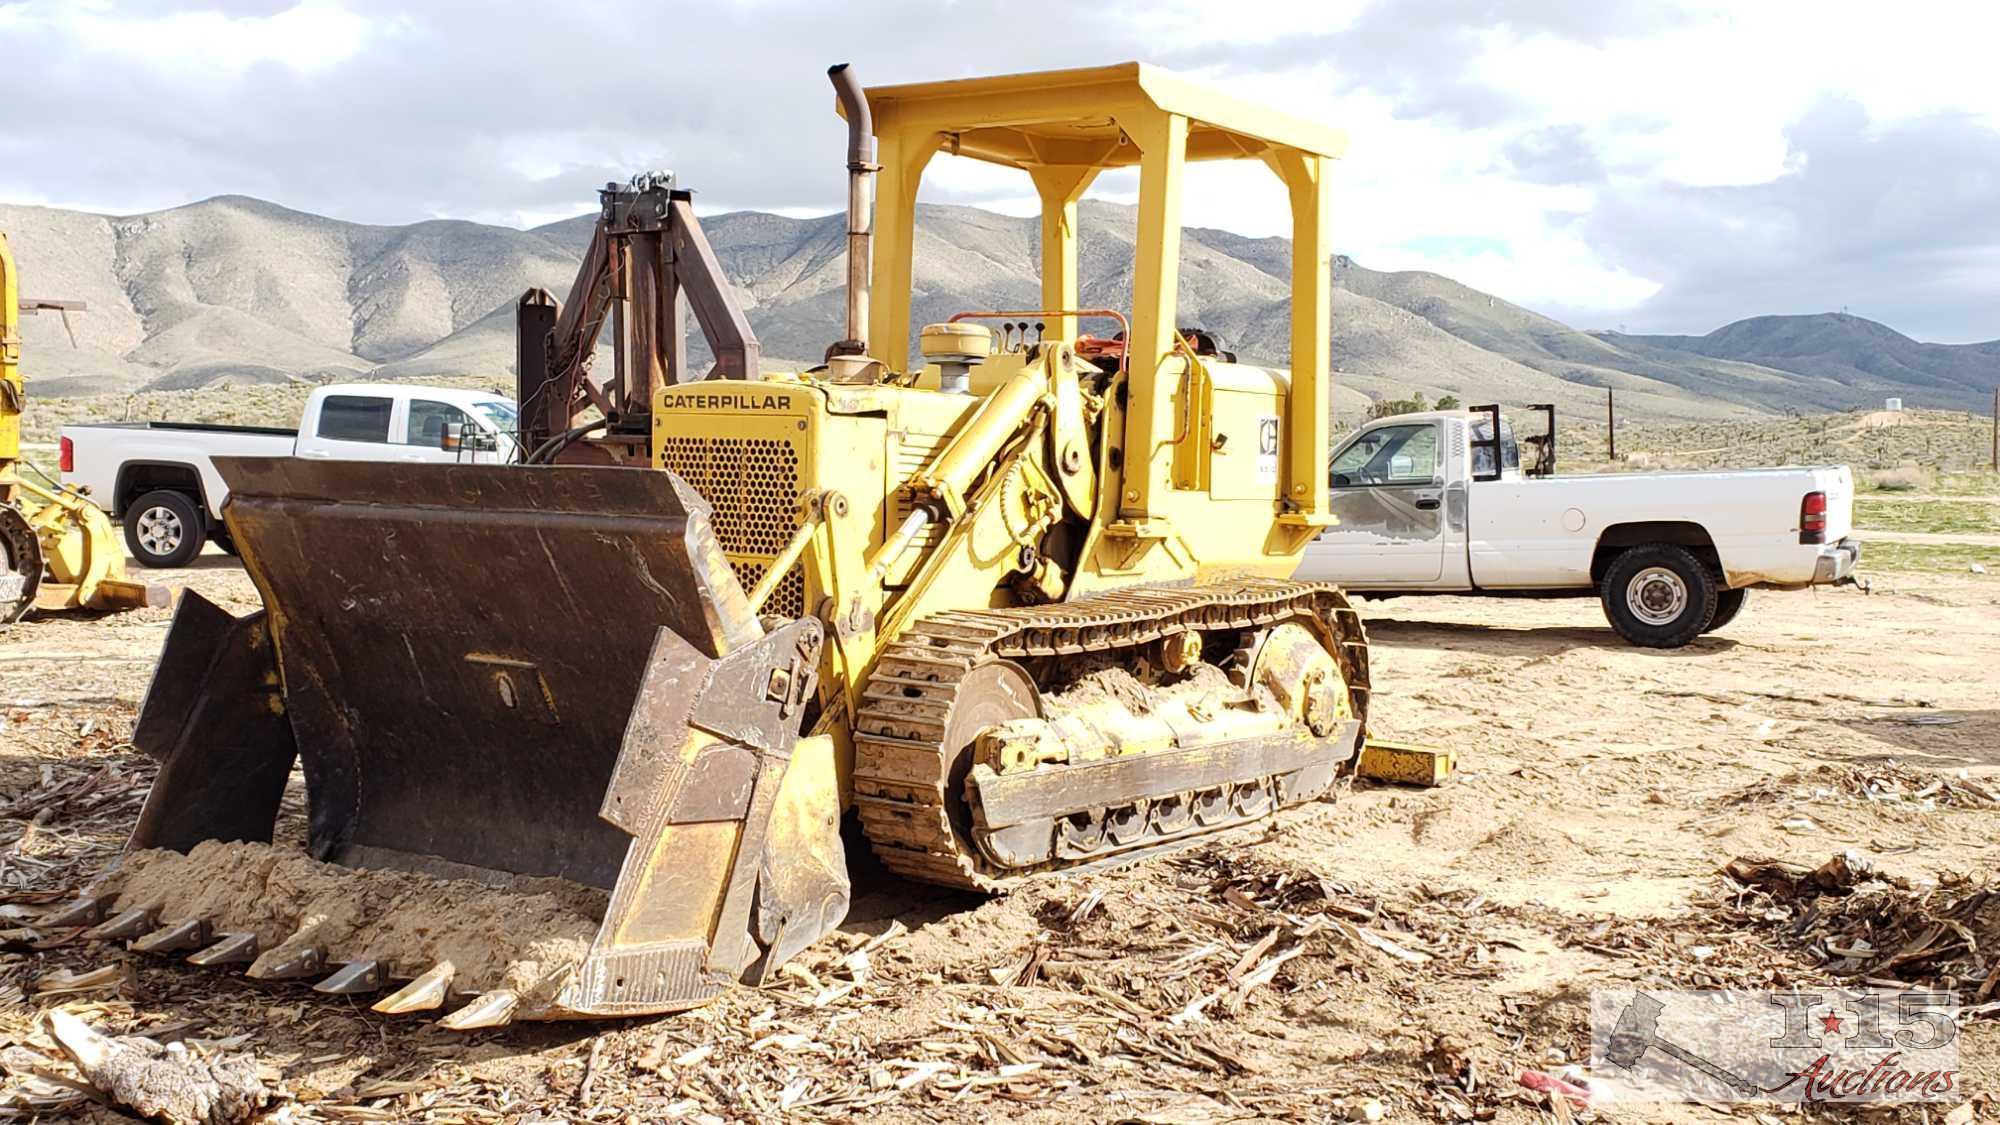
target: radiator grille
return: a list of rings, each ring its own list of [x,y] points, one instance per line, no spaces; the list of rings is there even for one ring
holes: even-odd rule
[[[763,608],[763,613],[795,618],[804,615],[804,583],[802,566],[796,565],[783,577]],[[762,577],[767,569],[767,564],[756,562],[732,562],[732,567],[747,594]]]
[[[770,559],[780,553],[797,528],[799,456],[790,441],[772,439],[705,437],[666,437],[663,443],[663,465],[700,493],[714,509],[715,531],[746,593],[764,573]],[[782,580],[763,611],[794,618],[805,614],[803,572],[797,565]]]

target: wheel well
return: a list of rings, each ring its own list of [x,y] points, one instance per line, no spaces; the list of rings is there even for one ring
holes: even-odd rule
[[[190,495],[206,516],[208,508],[200,476],[195,468],[187,464],[160,462],[133,462],[122,466],[114,493],[116,514],[121,516],[138,497],[154,490],[166,489]]]
[[[1591,577],[1593,584],[1600,583],[1615,559],[1626,550],[1634,547],[1657,544],[1670,544],[1685,547],[1705,564],[1711,573],[1720,581],[1722,577],[1719,554],[1706,529],[1693,521],[1639,521],[1610,526],[1599,536],[1591,564]]]

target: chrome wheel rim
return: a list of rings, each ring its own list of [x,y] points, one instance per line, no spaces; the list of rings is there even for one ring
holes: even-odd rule
[[[140,543],[148,552],[158,556],[168,555],[177,550],[182,543],[185,532],[181,519],[175,512],[163,506],[155,506],[142,511],[137,524],[137,537]]]
[[[1648,625],[1660,626],[1669,625],[1681,616],[1689,601],[1688,587],[1680,575],[1665,567],[1649,567],[1635,575],[1628,584],[1626,598],[1628,608],[1635,618]]]

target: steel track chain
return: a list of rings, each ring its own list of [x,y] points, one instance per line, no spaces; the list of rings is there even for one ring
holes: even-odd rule
[[[914,624],[884,649],[866,685],[854,719],[854,800],[865,833],[885,866],[912,879],[955,887],[993,892],[1045,871],[1093,866],[1175,846],[1269,815],[1265,812],[1218,820],[1072,859],[1057,859],[1021,868],[996,869],[953,825],[943,742],[963,682],[973,669],[993,660],[1130,650],[1182,629],[1265,629],[1285,621],[1314,620],[1335,642],[1354,715],[1365,723],[1370,695],[1366,630],[1344,594],[1332,584],[1257,578],[1216,585],[1141,585],[1055,605],[939,613]]]

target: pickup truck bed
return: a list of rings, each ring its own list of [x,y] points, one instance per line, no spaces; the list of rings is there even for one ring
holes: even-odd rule
[[[296,439],[297,428],[244,426],[204,423],[166,421],[139,421],[137,422],[93,423],[94,428],[109,429],[169,431],[184,431],[204,433],[239,434],[278,436]]]
[[[1851,529],[1852,482],[1845,467],[1581,475],[1474,482],[1469,487],[1466,585],[1475,588],[1524,589],[1595,586],[1602,575],[1602,547],[1634,545],[1640,539],[1713,549],[1724,587],[1800,588],[1813,584],[1823,544],[1803,544],[1799,537],[1800,506],[1806,493],[1819,492],[1827,498],[1825,537],[1836,543]]]
[[[1796,588],[1851,580],[1861,548],[1852,538],[1853,475],[1846,466],[1560,476],[1525,474],[1510,429],[1485,412],[1450,411],[1396,416],[1369,423],[1337,449],[1330,463],[1330,510],[1339,522],[1307,547],[1297,577],[1337,582],[1357,594],[1598,595],[1613,626],[1631,643],[1672,648],[1725,624],[1740,611],[1747,588]]]

